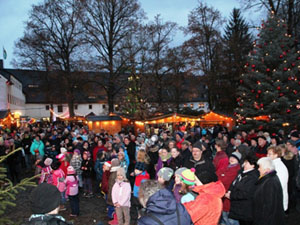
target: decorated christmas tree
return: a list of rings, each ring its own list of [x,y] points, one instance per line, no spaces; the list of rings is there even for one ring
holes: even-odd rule
[[[300,53],[297,49],[297,40],[287,33],[287,26],[284,20],[275,17],[272,13],[266,22],[263,21],[259,29],[258,39],[253,44],[253,49],[249,54],[247,62],[245,66],[247,72],[242,74],[238,90],[236,114],[239,124],[244,127],[254,127],[262,129],[269,129],[274,130],[286,126],[293,126],[300,122],[298,119],[300,115],[300,75],[299,73]]]

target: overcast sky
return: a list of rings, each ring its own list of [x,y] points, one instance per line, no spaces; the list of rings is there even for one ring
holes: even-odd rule
[[[5,68],[12,68],[11,62],[13,58],[13,52],[14,44],[23,34],[25,21],[28,19],[28,14],[32,4],[35,2],[42,2],[38,0],[0,0],[0,59],[3,59],[3,46],[6,50],[7,54],[7,58],[4,62]],[[171,21],[175,22],[180,26],[186,26],[187,24],[189,12],[197,6],[198,0],[140,0],[142,7],[146,13],[149,20],[153,19],[155,15],[160,14],[164,21]],[[202,0],[209,5],[219,10],[224,18],[229,18],[231,12],[234,7],[240,8],[239,0]],[[175,38],[174,45],[180,44],[184,40],[184,36],[182,34],[178,34]],[[244,17],[251,19],[258,19],[253,17],[253,15],[248,12]]]

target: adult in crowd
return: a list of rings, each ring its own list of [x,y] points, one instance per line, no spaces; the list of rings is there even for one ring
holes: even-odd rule
[[[267,156],[271,158],[273,161],[274,166],[278,177],[281,184],[283,195],[283,205],[285,212],[288,208],[288,180],[289,176],[287,168],[281,160],[282,153],[282,149],[277,147],[272,146],[268,148],[268,152]]]
[[[227,147],[226,143],[222,140],[217,140],[215,146],[216,150],[216,154],[213,160],[213,163],[216,169],[216,172],[223,169],[227,167],[229,162],[228,159],[228,157],[225,151]]]
[[[44,154],[44,144],[41,139],[39,135],[36,135],[31,145],[30,150],[31,153],[34,157],[37,150],[38,151],[40,156],[42,156],[43,158]]]
[[[183,160],[183,164],[191,158],[192,154],[189,147],[190,147],[190,142],[186,140],[183,143],[182,141],[181,148],[181,155]]]
[[[31,204],[31,209],[33,214],[30,217],[27,222],[24,223],[24,225],[70,225],[74,223],[67,222],[63,217],[59,215],[60,201],[60,193],[56,187],[50,184],[42,183],[35,188],[31,194],[30,200]]]
[[[259,174],[258,170],[256,169],[257,165],[257,158],[254,153],[251,153],[246,156],[243,164],[243,168],[235,179],[232,183],[231,186],[225,196],[226,198],[230,199],[230,205],[229,218],[233,219],[238,220],[240,225],[252,225],[254,220],[253,215],[253,198],[255,190],[255,184],[258,180]]]
[[[172,225],[188,225],[192,224],[190,216],[185,208],[182,204],[177,203],[172,193],[168,190],[164,188],[156,181],[148,180],[141,184],[139,192],[139,200],[144,209],[144,211],[138,221],[138,225],[151,225],[155,224]]]
[[[216,172],[218,178],[223,184],[225,188],[227,193],[228,193],[229,188],[233,181],[236,177],[240,169],[240,165],[241,155],[239,152],[235,151],[236,152],[233,152],[229,158],[229,163],[227,167],[220,170]],[[223,199],[223,208],[222,215],[221,224],[225,224],[238,225],[238,221],[228,218],[228,216],[230,208],[230,199],[225,196]]]
[[[259,136],[258,139],[258,144],[256,148],[255,149],[256,156],[259,158],[266,157],[267,155],[268,144],[266,138],[263,136]]]
[[[184,167],[189,168],[187,169],[195,168],[196,170],[197,175],[198,179],[202,182],[202,179],[206,179],[206,177],[210,177],[212,181],[217,181],[217,177],[215,173],[215,168],[213,164],[210,160],[206,159],[202,156],[202,154],[205,149],[204,145],[200,142],[197,142],[193,145],[192,150],[192,156],[189,160],[185,162]]]
[[[253,208],[253,217],[254,219],[253,224],[256,225],[268,224],[277,225],[285,225],[284,217],[283,200],[282,188],[278,177],[276,173],[275,167],[271,158],[265,157],[261,157],[257,163],[259,167],[260,178],[256,183],[256,189],[254,194],[253,203],[254,201]]]

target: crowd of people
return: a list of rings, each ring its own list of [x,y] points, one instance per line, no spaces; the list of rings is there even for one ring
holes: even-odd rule
[[[139,133],[135,135],[132,131],[124,131],[111,135],[106,132],[95,133],[83,125],[48,124],[32,125],[26,128],[0,129],[0,155],[5,155],[16,149],[22,149],[7,158],[4,165],[7,169],[7,176],[15,183],[19,183],[21,172],[25,170],[36,173],[39,191],[33,193],[33,214],[29,220],[29,224],[40,224],[36,221],[48,219],[50,215],[69,208],[71,217],[80,216],[79,197],[90,198],[104,198],[107,205],[107,215],[110,220],[109,224],[200,224],[253,225],[266,224],[283,224],[291,209],[296,208],[300,213],[300,177],[299,165],[300,133],[295,129],[286,134],[281,130],[272,134],[261,131],[229,131],[221,126],[202,128],[196,125],[193,127],[188,124],[180,124],[173,133],[164,127],[157,129],[151,129],[151,134]],[[36,210],[38,203],[37,196],[46,194],[36,194],[48,189],[57,195],[59,192],[59,199],[45,210]],[[62,218],[52,215],[51,219],[62,220]],[[71,207],[66,207],[68,201]]]

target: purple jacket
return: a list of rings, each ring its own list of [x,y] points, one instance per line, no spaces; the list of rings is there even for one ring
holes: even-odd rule
[[[179,192],[181,188],[181,184],[175,184],[173,189],[173,193],[177,203],[180,203],[181,202],[181,198],[182,196]]]
[[[158,178],[157,175],[157,174],[159,170],[167,165],[169,165],[172,158],[171,156],[167,161],[163,162],[161,159],[161,157],[159,157],[156,168],[156,180]]]
[[[119,203],[118,204],[122,205],[120,206],[125,206],[130,207],[131,205],[130,206],[131,191],[131,187],[129,182],[122,182],[116,181],[114,185],[113,184],[112,193],[112,200],[113,204]]]

